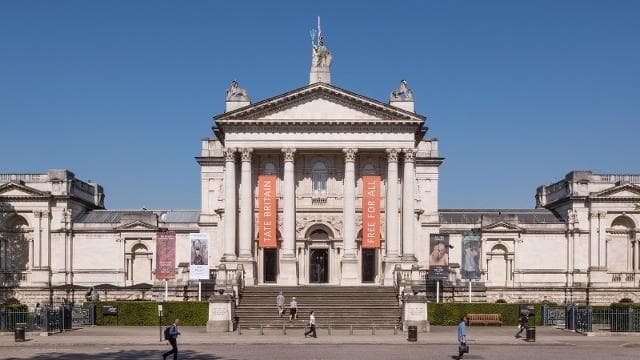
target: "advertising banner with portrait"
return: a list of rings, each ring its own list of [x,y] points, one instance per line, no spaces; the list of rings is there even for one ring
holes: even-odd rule
[[[176,245],[176,233],[172,231],[165,231],[156,233],[156,279],[161,280],[171,280],[175,278]]]
[[[258,179],[258,195],[259,209],[258,213],[259,231],[258,246],[264,248],[277,248],[277,225],[276,184],[276,175],[261,175]]]
[[[431,234],[430,237],[429,276],[430,279],[435,279],[439,280],[448,279],[449,273],[449,234]]]
[[[193,280],[209,279],[208,253],[209,241],[209,235],[205,233],[189,233],[190,243],[190,257],[189,278]]]
[[[480,233],[474,232],[464,232],[462,235],[462,269],[461,274],[463,279],[471,280],[480,279],[480,258],[481,248]]]
[[[362,248],[380,248],[380,206],[381,180],[380,176],[363,176],[362,179],[363,184],[362,207]]]

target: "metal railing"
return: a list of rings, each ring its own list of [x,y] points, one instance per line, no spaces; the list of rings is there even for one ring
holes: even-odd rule
[[[580,333],[601,332],[640,332],[640,311],[631,307],[627,308],[598,308],[594,309],[590,306],[585,307],[581,307],[571,304],[564,307],[557,307],[543,306],[542,311],[542,325],[553,325]]]

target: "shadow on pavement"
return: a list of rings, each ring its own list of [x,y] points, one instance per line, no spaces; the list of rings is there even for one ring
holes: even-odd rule
[[[80,359],[113,360],[139,359],[143,360],[148,359],[154,359],[156,360],[162,358],[162,353],[168,350],[136,350],[124,351],[118,351],[91,353],[84,353],[80,352],[76,353],[58,353],[54,352],[36,355],[29,357],[29,359],[36,360],[62,360],[71,359],[76,360]],[[188,350],[178,352],[179,354],[178,359],[207,360],[220,360],[220,357],[214,355],[201,353]],[[166,359],[173,359],[172,354]],[[14,359],[15,360],[20,358],[8,358],[8,360]]]

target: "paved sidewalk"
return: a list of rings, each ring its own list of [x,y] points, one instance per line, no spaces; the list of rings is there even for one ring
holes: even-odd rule
[[[260,335],[258,330],[243,330],[242,334],[232,333],[215,334],[206,332],[205,327],[180,327],[181,335],[178,343],[185,345],[224,344],[307,344],[311,343],[332,344],[414,344],[407,341],[406,333],[393,334],[393,330],[377,330],[375,335],[371,335],[371,330],[356,330],[352,336],[348,330],[333,330],[332,335],[328,335],[327,328],[319,329],[317,338],[305,338],[301,329],[289,329],[286,335],[282,335],[282,329],[270,329],[264,331],[264,335]],[[76,345],[156,345],[166,343],[159,338],[161,330],[157,327],[100,327],[79,329],[49,336],[39,336],[39,333],[27,333],[27,342],[15,344],[13,336],[0,336],[0,346]],[[468,343],[479,345],[492,345],[496,344],[530,346],[540,345],[553,346],[570,346],[594,341],[594,337],[589,337],[550,327],[537,327],[536,342],[529,343],[521,339],[514,339],[516,327],[469,327],[468,332]],[[456,344],[456,327],[432,326],[430,333],[418,333],[418,344]],[[598,337],[598,341],[640,344],[640,337],[628,336],[617,336],[613,337]]]

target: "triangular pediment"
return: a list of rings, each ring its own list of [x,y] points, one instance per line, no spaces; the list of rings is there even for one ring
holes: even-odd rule
[[[151,230],[158,230],[158,227],[154,225],[138,220],[120,225],[114,228],[117,230],[125,230],[129,231],[142,230],[146,231]]]
[[[0,196],[5,197],[31,197],[38,196],[40,197],[49,196],[48,192],[41,191],[31,187],[15,182],[10,182],[0,186]]]
[[[628,183],[623,184],[619,185],[613,187],[594,194],[591,196],[598,197],[626,198],[640,198],[640,187],[634,184]]]
[[[425,117],[348,91],[326,83],[316,83],[305,87],[232,111],[214,117],[215,121],[221,124],[238,120],[292,121],[300,121],[345,120],[349,121],[368,120],[401,120],[413,122],[417,124],[424,123]]]
[[[520,232],[524,230],[524,229],[514,224],[504,221],[499,221],[494,223],[486,225],[482,227],[482,230],[489,230],[493,232]]]

